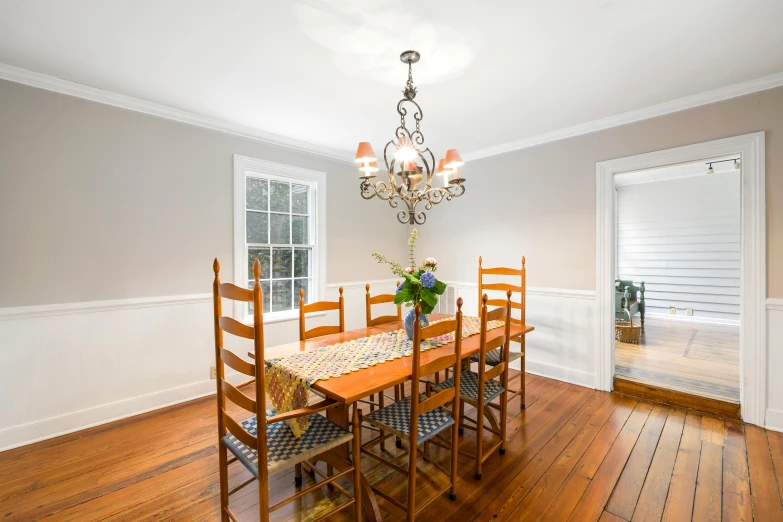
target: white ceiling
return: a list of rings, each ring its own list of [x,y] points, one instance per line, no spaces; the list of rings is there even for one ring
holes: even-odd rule
[[[400,121],[395,110],[408,72],[397,56],[410,47],[422,52],[422,61],[413,68],[424,116],[422,132],[437,156],[453,146],[465,154],[783,71],[783,0],[508,0],[482,3],[465,0],[396,1],[358,0],[233,0],[227,3],[210,0],[0,0],[0,62],[317,145],[341,157],[351,156],[358,141],[371,140],[378,154]]]
[[[674,165],[670,165],[653,169],[624,173],[615,177],[615,187],[624,186],[694,177],[707,175],[708,168],[711,164],[715,175],[730,172],[738,172],[733,161],[721,161],[739,159],[739,155],[733,155],[707,159],[703,161]]]

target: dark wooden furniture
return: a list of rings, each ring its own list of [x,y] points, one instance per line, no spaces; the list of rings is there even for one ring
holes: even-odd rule
[[[254,263],[254,286],[252,290],[221,282],[219,275],[220,264],[216,258],[213,265],[214,275],[213,289],[217,400],[218,446],[220,486],[220,517],[223,522],[239,522],[229,506],[229,496],[250,484],[257,482],[260,520],[269,521],[269,512],[276,510],[330,483],[350,499],[324,517],[353,505],[355,520],[361,520],[361,506],[360,425],[356,408],[354,412],[353,432],[331,422],[319,415],[312,416],[313,426],[297,440],[284,421],[305,417],[337,405],[335,399],[327,399],[307,407],[279,414],[266,411],[265,368],[263,364],[248,363],[223,346],[223,332],[253,341],[253,357],[255,361],[264,361],[262,294],[259,279],[261,268],[257,258]],[[293,467],[297,467],[297,483],[301,484],[301,464],[309,459],[313,461],[322,460],[340,471],[329,478],[314,466],[310,467],[325,480],[269,506],[269,475]],[[253,303],[253,327],[222,315],[222,298],[244,302]],[[256,386],[256,399],[246,395],[225,378],[225,365],[240,373],[254,378]],[[241,463],[254,476],[229,491],[228,465],[237,462]],[[254,416],[239,422],[226,410],[226,399]],[[353,464],[347,459],[347,455],[339,456],[331,450],[352,441]],[[335,482],[340,477],[350,477],[354,484],[354,493],[350,494]],[[235,455],[229,460],[229,452]]]

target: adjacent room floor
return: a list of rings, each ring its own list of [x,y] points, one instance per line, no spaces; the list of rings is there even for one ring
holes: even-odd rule
[[[423,521],[468,520],[661,520],[751,520],[783,520],[780,495],[783,484],[783,434],[752,426],[531,375],[527,379],[528,408],[520,412],[518,399],[510,403],[508,424],[510,439],[506,456],[494,455],[487,462],[481,482],[474,479],[471,459],[460,456],[458,499],[452,503],[444,494],[416,519]],[[218,477],[214,396],[202,399],[46,441],[0,453],[0,517],[4,520],[180,520],[184,521],[219,520]],[[324,488],[274,513],[273,520],[306,520],[344,500],[335,489]],[[233,497],[232,507],[242,520],[258,520],[257,490],[252,486]],[[420,464],[419,494],[423,500],[441,483],[432,465]],[[371,478],[398,498],[405,493],[406,483],[399,475],[383,472]],[[272,501],[293,489],[293,470],[272,476],[270,486]],[[384,500],[378,499],[384,517],[390,521],[404,518]],[[239,465],[229,471],[231,486],[245,480],[249,474]],[[430,451],[434,461],[448,467],[448,453],[436,447]],[[467,430],[461,447],[470,452],[475,441]],[[363,460],[364,473],[376,465],[368,457]],[[350,512],[342,512],[335,519],[351,520]],[[386,449],[393,454],[397,451],[391,443]]]
[[[615,372],[616,377],[720,400],[739,403],[739,327],[701,323],[693,323],[648,317],[639,344],[616,343]]]

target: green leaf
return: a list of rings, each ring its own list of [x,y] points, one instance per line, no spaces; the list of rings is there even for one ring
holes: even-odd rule
[[[422,286],[422,283],[415,277],[412,274],[404,273],[404,277],[407,279],[405,280],[409,282],[413,285],[418,288]]]
[[[422,309],[422,313],[425,314],[431,314],[434,309],[434,305],[429,305],[425,302],[421,302],[423,303],[420,303]]]
[[[434,294],[438,295],[442,295],[445,291],[447,288],[447,284],[443,283],[442,281],[436,280],[434,287],[430,289]]]
[[[400,291],[395,294],[394,304],[397,305],[411,301],[413,298],[415,293],[414,290],[404,285]]]
[[[431,307],[434,307],[437,303],[438,300],[436,295],[432,293],[429,289],[423,288],[420,293],[420,297],[422,301]]]

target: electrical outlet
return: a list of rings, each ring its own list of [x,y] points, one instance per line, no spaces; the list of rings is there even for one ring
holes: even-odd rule
[[[216,380],[216,366],[211,366],[210,369],[210,379],[214,380],[215,378]]]
[[[670,314],[676,314],[676,308],[674,307],[670,307]]]
[[[687,308],[686,311],[686,315],[689,316],[693,316],[693,309],[691,308]]]

